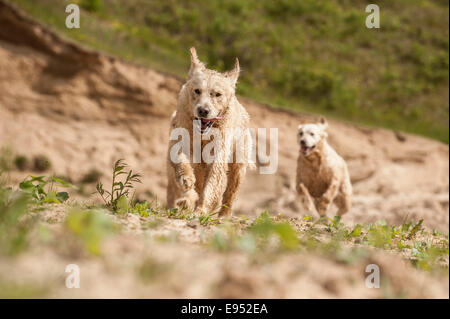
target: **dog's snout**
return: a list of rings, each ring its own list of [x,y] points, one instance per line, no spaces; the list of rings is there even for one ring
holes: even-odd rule
[[[197,112],[200,117],[202,117],[206,118],[210,112],[209,108],[208,107],[200,106],[198,107],[197,108]]]
[[[306,142],[303,140],[301,140],[300,143],[302,146],[306,146]]]

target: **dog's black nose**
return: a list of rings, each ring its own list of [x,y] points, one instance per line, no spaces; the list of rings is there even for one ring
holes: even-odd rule
[[[205,118],[207,117],[210,111],[209,108],[200,106],[200,107],[197,108],[197,112],[200,117]]]
[[[300,140],[302,141],[300,142],[302,146],[306,146],[306,142],[304,140]]]

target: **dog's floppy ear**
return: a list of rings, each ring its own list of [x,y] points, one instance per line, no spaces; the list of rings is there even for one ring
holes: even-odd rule
[[[327,120],[323,117],[320,117],[319,121],[319,125],[321,126],[323,130],[326,130],[328,128],[328,124]]]
[[[233,86],[235,86],[237,82],[239,75],[240,71],[240,67],[238,58],[236,57],[234,68],[232,70],[225,73],[225,76],[231,80]]]
[[[201,72],[205,69],[205,65],[199,60],[195,47],[192,47],[190,48],[191,64],[188,77],[190,78],[191,77],[197,72]]]

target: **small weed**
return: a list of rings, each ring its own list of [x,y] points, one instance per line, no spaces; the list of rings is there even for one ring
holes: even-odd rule
[[[210,215],[200,216],[198,217],[199,221],[202,226],[207,226],[212,224],[216,224],[218,221],[218,219],[212,217],[216,214],[208,214]]]
[[[97,183],[96,187],[97,191],[100,195],[108,208],[114,212],[118,214],[126,214],[131,206],[128,197],[130,192],[134,187],[133,183],[141,183],[140,174],[133,174],[133,170],[125,171],[128,166],[121,158],[115,162],[113,170],[111,190],[109,191],[105,190],[102,183]],[[126,176],[124,180],[120,181],[119,178],[122,174]]]
[[[421,228],[422,222],[423,224],[423,219],[421,219],[413,228],[408,235],[407,239],[412,239]]]
[[[265,240],[272,235],[276,235],[279,239],[283,248],[288,249],[294,249],[298,247],[299,239],[298,241],[297,233],[287,221],[280,223],[274,223],[271,217],[267,212],[263,212],[248,229],[249,232],[254,234],[258,238]]]
[[[238,235],[235,228],[229,225],[225,225],[221,231],[215,233],[212,240],[212,246],[221,251],[227,251],[235,248],[247,251],[254,251],[257,247],[264,249],[268,247],[273,243],[272,239],[276,238],[280,246],[284,250],[292,250],[297,248],[299,243],[297,233],[287,221],[283,222],[274,222],[267,212],[263,212],[260,216],[256,218],[254,222],[248,227],[243,235]]]
[[[136,214],[142,217],[148,217],[152,214],[152,210],[150,206],[150,203],[146,201],[145,201],[141,203],[137,203],[132,207],[130,209],[130,213]]]
[[[21,251],[28,246],[28,235],[29,229],[33,221],[31,218],[25,219],[23,217],[27,212],[28,204],[31,197],[27,194],[22,192],[11,190],[13,188],[0,186],[0,252],[7,254],[13,255]]]
[[[55,190],[55,186],[59,187],[68,188],[76,188],[75,186],[59,178],[55,177],[35,176],[31,176],[19,184],[20,189],[24,192],[30,194],[33,199],[38,203],[54,203],[59,204],[65,202],[69,198],[69,194],[66,192],[58,192]]]
[[[118,228],[118,225],[113,223],[111,219],[101,210],[96,209],[86,210],[75,208],[70,211],[65,221],[65,225],[69,231],[82,241],[86,249],[93,255],[101,255],[101,241],[107,236],[116,232]]]

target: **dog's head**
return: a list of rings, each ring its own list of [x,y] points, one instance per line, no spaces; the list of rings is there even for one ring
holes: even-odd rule
[[[328,124],[326,120],[322,116],[318,123],[310,124],[304,124],[298,126],[298,139],[300,146],[300,150],[303,155],[307,156],[316,150],[317,146],[328,136],[326,131]]]
[[[189,72],[188,79],[185,85],[187,92],[189,101],[188,110],[192,116],[198,129],[202,134],[208,131],[213,124],[223,119],[226,113],[231,101],[235,96],[235,87],[240,71],[239,62],[237,57],[234,68],[230,71],[223,73],[208,69],[205,66],[198,58],[195,48],[190,48],[191,58],[191,66]]]

